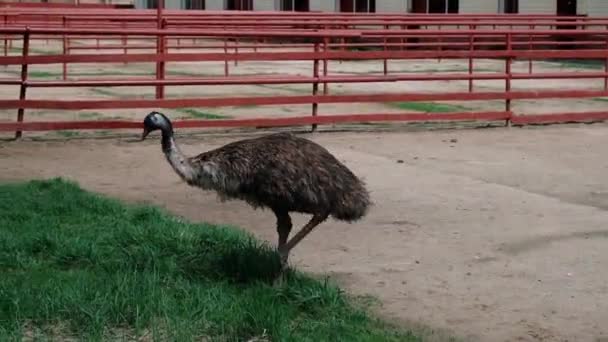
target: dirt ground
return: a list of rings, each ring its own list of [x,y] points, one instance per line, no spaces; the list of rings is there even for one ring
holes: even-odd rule
[[[331,150],[368,183],[375,205],[366,219],[353,225],[330,221],[321,226],[295,250],[291,261],[306,271],[331,275],[352,293],[376,295],[382,303],[379,313],[398,321],[429,326],[472,341],[596,341],[608,338],[608,284],[605,277],[608,204],[607,159],[603,157],[608,139],[608,124],[430,131],[398,129],[384,125],[372,126],[372,132],[358,131],[304,134]],[[131,201],[155,203],[192,220],[235,225],[275,243],[274,217],[270,212],[254,211],[241,202],[219,203],[213,193],[203,193],[180,182],[165,161],[157,141],[136,142],[135,132],[115,134],[105,131],[26,133],[23,141],[0,141],[0,181],[62,176],[79,182],[85,188]],[[178,87],[166,89],[169,98],[201,96],[301,94],[310,93],[310,86],[266,86]],[[458,82],[408,82],[330,85],[330,93],[467,91],[467,81]],[[154,88],[134,88],[31,89],[27,98],[96,99],[152,97]],[[118,119],[141,120],[148,109],[89,111],[26,111],[26,121]],[[563,101],[514,101],[514,109],[518,114],[605,110],[606,98]],[[199,112],[235,118],[309,115],[311,106],[230,107],[226,108],[197,108]],[[154,65],[83,65],[70,66],[70,78],[152,76]],[[466,61],[390,61],[389,70],[403,73],[466,72]],[[246,63],[230,67],[233,74],[277,74],[311,75],[311,63]],[[180,136],[185,153],[194,154],[252,134],[233,132]],[[602,89],[604,80],[576,80],[565,82],[514,81],[514,89]],[[168,64],[168,76],[176,77],[223,75],[223,63]],[[320,105],[320,114],[386,112],[405,111],[387,103]],[[381,73],[381,61],[330,63],[330,75]],[[31,67],[31,79],[48,80],[61,78],[61,65]],[[503,110],[502,101],[453,102],[470,110]],[[503,72],[503,62],[485,60],[474,63],[479,72]],[[537,72],[554,72],[573,68],[555,63],[535,62]],[[503,81],[475,82],[475,90],[494,91],[504,89]],[[57,51],[59,47],[39,41],[33,45],[34,54]],[[0,86],[0,97],[14,99],[18,93],[17,87]],[[19,68],[0,69],[0,77],[19,77]],[[172,118],[196,118],[190,112],[166,111]],[[514,64],[514,72],[526,72],[528,65],[524,60]],[[14,120],[15,111],[0,111],[0,120]],[[302,225],[306,218],[297,216],[296,223]]]
[[[605,275],[608,208],[608,184],[605,179],[608,166],[604,147],[608,142],[608,124],[522,128],[503,128],[425,132],[396,131],[379,133],[349,132],[303,134],[327,147],[368,183],[375,205],[366,220],[350,225],[330,220],[312,233],[294,252],[291,262],[306,271],[331,275],[352,293],[377,295],[382,304],[381,313],[398,321],[420,323],[474,341],[591,341],[608,337],[608,286]],[[157,139],[137,143],[135,134],[115,138],[4,142],[0,144],[0,180],[11,180],[61,176],[78,181],[86,188],[131,201],[154,203],[192,220],[235,225],[275,243],[274,216],[269,211],[254,211],[241,202],[218,203],[214,194],[202,192],[181,183],[165,161]],[[184,135],[178,139],[185,153],[192,154],[235,140],[239,135]],[[297,216],[296,223],[302,225],[306,218]]]

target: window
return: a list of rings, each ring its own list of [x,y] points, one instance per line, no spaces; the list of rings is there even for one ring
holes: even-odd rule
[[[519,13],[519,1],[517,0],[502,0],[504,1],[504,5],[503,12],[506,13],[511,14],[515,14]]]
[[[186,9],[203,10],[205,9],[205,0],[185,0],[185,5]]]
[[[229,10],[235,10],[244,11],[253,10],[253,0],[227,0],[226,3],[226,9]]]
[[[416,5],[414,9],[415,12],[420,13],[422,8],[429,9],[423,13],[459,13],[459,0],[426,0],[427,3],[423,5],[420,1],[413,3]]]
[[[309,12],[309,0],[281,0],[281,10],[284,11]]]
[[[340,12],[363,12],[374,13],[376,10],[376,4],[375,0],[340,0]]]
[[[448,0],[447,9],[447,13],[455,13],[455,14],[459,13],[459,1],[457,0]]]
[[[154,9],[158,8],[158,0],[146,0],[146,8],[150,9]]]

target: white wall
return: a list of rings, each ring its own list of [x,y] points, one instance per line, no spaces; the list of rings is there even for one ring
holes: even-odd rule
[[[273,0],[254,0],[253,2],[253,6],[254,10],[259,11],[268,11],[279,10],[279,7],[275,8],[275,1]]]
[[[206,9],[211,10],[224,10],[224,0],[205,0],[206,4]]]
[[[405,13],[407,10],[407,5],[408,1],[406,0],[376,0],[376,12],[398,12]]]
[[[519,7],[519,13],[526,14],[556,14],[557,10],[557,0],[520,0]]]
[[[493,14],[497,13],[498,9],[498,0],[460,0],[459,9],[459,13],[470,14],[477,14],[475,13],[484,14]]]
[[[332,12],[336,11],[336,1],[338,0],[310,0],[309,2],[310,10],[313,11],[323,11]]]
[[[171,9],[181,9],[185,7],[185,3],[183,6],[181,0],[165,0],[164,3],[164,8]]]
[[[581,13],[585,13],[592,17],[595,16],[595,17],[602,16],[608,16],[608,0],[588,0],[586,11]]]

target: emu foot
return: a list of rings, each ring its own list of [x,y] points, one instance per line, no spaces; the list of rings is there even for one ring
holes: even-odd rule
[[[287,268],[288,264],[289,251],[286,249],[282,247],[279,247],[278,250],[280,257],[281,266],[283,271]]]

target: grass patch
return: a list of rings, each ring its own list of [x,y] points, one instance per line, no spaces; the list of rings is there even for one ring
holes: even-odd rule
[[[463,106],[447,104],[443,104],[430,102],[431,103],[421,102],[393,102],[388,104],[388,105],[404,110],[424,112],[431,113],[443,113],[467,111],[471,109]]]
[[[94,87],[95,88],[90,88],[90,91],[97,94],[105,96],[114,97],[119,96],[119,95],[112,91],[107,89]]]
[[[191,108],[177,108],[176,111],[181,113],[188,114],[191,118],[214,120],[220,119],[228,119],[232,117],[224,115],[205,112],[197,109]]]
[[[274,286],[269,283],[280,269],[279,257],[271,247],[234,228],[188,223],[149,206],[129,205],[80,189],[76,184],[59,179],[13,184],[0,184],[0,322],[0,341],[16,341],[32,335],[41,340],[73,338],[90,341],[129,339],[190,341],[199,340],[243,341],[262,336],[271,341],[421,341],[411,333],[398,331],[369,316],[364,310],[352,304],[338,288],[326,282],[319,282],[291,270],[281,285]]]
[[[57,130],[59,131],[55,131],[55,134],[67,138],[80,136],[78,131],[68,130]]]
[[[582,59],[578,60],[549,60],[550,63],[555,64],[559,67],[572,68],[585,69],[589,69],[596,70],[604,68],[604,62],[600,60],[588,60]]]
[[[29,71],[28,73],[28,77],[33,78],[43,78],[58,77],[63,75],[61,73],[57,73],[44,71]]]
[[[97,112],[79,112],[78,115],[79,118],[87,119],[98,118],[103,116],[101,113]]]

